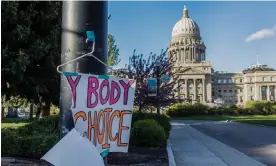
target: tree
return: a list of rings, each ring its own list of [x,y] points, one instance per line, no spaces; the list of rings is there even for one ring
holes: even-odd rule
[[[118,49],[116,44],[115,46],[115,41],[116,41],[113,35],[109,34],[108,35],[108,64],[111,68],[112,67],[116,65],[120,62],[121,59],[119,59],[119,49]],[[111,19],[111,15],[109,15],[108,18],[109,21]]]
[[[62,2],[52,2],[54,1],[43,2],[35,1],[29,2],[6,1],[2,3],[2,22],[2,46],[1,50],[2,54],[2,76],[1,85],[2,93],[6,95],[8,100],[11,96],[16,96],[18,95],[42,106],[43,108],[43,115],[49,115],[51,102],[57,104],[59,97],[59,79],[60,75],[56,71],[56,67],[60,62],[60,56],[61,12],[61,6]]]
[[[115,41],[116,41],[113,35],[109,34],[108,37],[108,65],[112,67],[113,66],[117,65],[120,61],[122,59],[119,59],[119,49],[118,49],[116,44],[115,46]]]
[[[60,64],[61,29],[62,7],[62,2],[46,1],[48,2],[32,1],[28,2],[6,1],[2,3],[1,21],[2,25],[2,41],[1,45],[2,61],[2,73],[1,88],[2,92],[6,97],[8,101],[11,96],[19,96],[27,99],[30,103],[34,104],[38,107],[37,114],[37,118],[41,114],[42,116],[46,116],[50,114],[50,107],[51,103],[57,105],[59,100],[60,82],[60,74],[56,71],[56,67]],[[119,55],[119,50],[115,44],[115,40],[113,36],[109,34],[108,41],[109,41],[108,62],[110,66],[114,66],[120,62]]]
[[[147,79],[151,77],[155,77],[156,72],[155,71],[155,66],[158,60],[160,63],[160,76],[167,74],[171,79],[171,81],[167,83],[160,83],[160,94],[159,99],[162,106],[167,106],[178,101],[175,97],[173,92],[175,81],[178,78],[172,74],[172,64],[174,63],[173,56],[170,58],[167,57],[167,50],[165,51],[162,50],[158,57],[154,54],[150,53],[150,54],[147,60],[143,58],[143,54],[137,55],[135,49],[133,54],[130,58],[127,66],[127,70],[120,73],[125,75],[129,78],[136,80],[136,88],[134,104],[139,107],[139,112],[146,106],[156,106],[156,98],[148,97],[147,84]]]

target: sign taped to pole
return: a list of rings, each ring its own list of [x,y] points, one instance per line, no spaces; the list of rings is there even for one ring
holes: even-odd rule
[[[72,103],[71,108],[75,125],[75,129],[80,133],[84,133],[91,142],[96,146],[100,154],[107,149],[111,152],[128,152],[129,138],[130,133],[134,99],[136,82],[130,79],[112,77],[77,73],[77,75],[63,75],[67,80],[70,86],[72,93]]]
[[[147,82],[148,88],[148,96],[152,97],[156,97],[157,95],[157,79],[155,78],[148,78]]]

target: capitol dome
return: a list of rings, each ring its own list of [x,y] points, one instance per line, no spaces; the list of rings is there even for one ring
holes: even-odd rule
[[[200,31],[198,26],[190,17],[189,19],[188,10],[185,5],[183,11],[183,15],[181,19],[174,25],[172,33],[172,37],[182,36],[188,36],[186,35],[198,37],[200,38]]]

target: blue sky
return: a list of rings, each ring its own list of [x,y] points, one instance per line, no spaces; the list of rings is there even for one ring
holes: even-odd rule
[[[259,52],[259,63],[268,65],[276,69],[276,2],[190,2],[150,2],[146,1],[134,2],[121,2],[111,1],[109,4],[109,12],[112,16],[109,22],[109,33],[115,36],[116,43],[120,49],[120,57],[123,61],[116,67],[122,67],[128,63],[128,57],[131,56],[134,49],[146,56],[151,52],[159,54],[161,50],[167,47],[171,39],[171,35],[173,27],[177,21],[181,18],[182,14],[183,6],[186,5],[189,11],[189,15],[199,26],[202,38],[206,46],[206,57],[212,64],[215,70],[222,70],[230,72],[240,72],[252,64],[256,64],[257,54]]]

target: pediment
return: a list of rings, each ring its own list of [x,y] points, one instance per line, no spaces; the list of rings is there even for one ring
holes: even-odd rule
[[[177,73],[186,74],[205,74],[205,72],[201,70],[193,68],[194,67],[186,67],[188,68],[179,69],[178,68]]]

